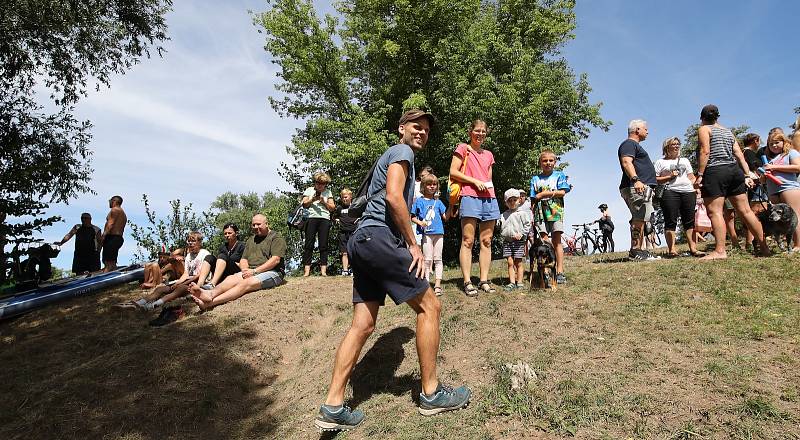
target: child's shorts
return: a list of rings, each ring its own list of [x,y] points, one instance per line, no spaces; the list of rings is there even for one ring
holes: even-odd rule
[[[460,218],[475,218],[480,222],[495,220],[500,218],[499,206],[496,198],[485,197],[462,196],[460,204]]]
[[[526,242],[525,238],[520,240],[506,241],[503,242],[502,253],[502,257],[511,257],[516,259],[520,259],[525,258],[525,246]]]
[[[339,234],[339,251],[343,253],[347,253],[347,245],[348,241],[353,234],[354,231],[340,231]]]

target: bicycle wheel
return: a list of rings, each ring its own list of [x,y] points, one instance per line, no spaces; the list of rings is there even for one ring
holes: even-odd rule
[[[608,251],[608,243],[605,237],[600,235],[597,239],[598,244],[600,253],[607,253]]]
[[[581,248],[583,249],[583,255],[591,255],[597,252],[598,247],[595,241],[591,237],[584,235],[580,237]]]

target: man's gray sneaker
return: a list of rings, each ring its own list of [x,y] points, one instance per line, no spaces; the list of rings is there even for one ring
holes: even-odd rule
[[[470,401],[471,393],[470,389],[464,386],[455,389],[449,386],[440,383],[435,391],[431,396],[427,396],[423,393],[420,393],[420,398],[419,413],[426,416],[434,415],[442,412],[456,410],[466,407]]]
[[[562,285],[566,284],[567,282],[567,280],[565,275],[562,271],[562,273],[557,273],[556,278],[556,280],[557,284]]]
[[[344,431],[356,428],[364,419],[364,413],[359,410],[351,411],[350,407],[344,406],[332,411],[327,405],[321,405],[319,412],[314,423],[321,431]]]

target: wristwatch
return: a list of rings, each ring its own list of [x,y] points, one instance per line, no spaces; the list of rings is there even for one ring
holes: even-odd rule
[[[637,176],[634,176],[630,177],[631,182],[635,182],[634,183],[639,181],[639,177]]]

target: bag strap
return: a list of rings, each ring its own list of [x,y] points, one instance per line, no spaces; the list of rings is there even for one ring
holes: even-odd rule
[[[366,195],[368,191],[369,186],[371,183],[378,161],[380,157],[375,160],[370,169],[368,173],[363,179],[358,188],[356,194],[357,197],[362,195]]]
[[[466,151],[462,164],[461,170],[462,174],[465,174],[467,165],[467,161],[472,150],[470,145],[468,144],[463,144],[467,147],[465,149]]]

